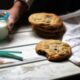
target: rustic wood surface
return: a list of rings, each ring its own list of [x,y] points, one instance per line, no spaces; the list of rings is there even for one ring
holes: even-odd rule
[[[0,49],[3,50],[13,50],[22,51],[23,55],[22,53],[24,59],[25,60],[20,63],[22,63],[26,62],[25,64],[21,65],[14,66],[12,67],[6,67],[6,64],[5,67],[6,68],[2,68],[1,66],[3,65],[0,65],[1,68],[0,71],[0,80],[47,80],[54,79],[63,78],[74,75],[79,74],[80,74],[80,68],[69,61],[61,62],[49,62],[45,57],[37,55],[35,51],[35,47],[36,43],[40,42],[39,41],[43,40],[43,39],[39,37],[35,34],[34,33],[29,25],[29,27],[28,27],[24,26],[20,28],[14,36],[12,41],[7,43],[8,42],[0,43]],[[32,61],[32,63],[27,62],[25,61],[35,60],[39,59],[39,58],[43,60],[40,60],[36,62],[37,61]],[[12,64],[7,64],[10,65]]]

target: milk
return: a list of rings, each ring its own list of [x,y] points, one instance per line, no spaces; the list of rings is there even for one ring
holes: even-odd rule
[[[0,40],[1,40],[5,39],[8,35],[8,27],[7,29],[8,23],[4,20],[0,20]]]

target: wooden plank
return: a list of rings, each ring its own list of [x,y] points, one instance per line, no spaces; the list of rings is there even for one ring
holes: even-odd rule
[[[23,53],[24,59],[25,59],[22,63],[22,65],[18,65],[13,67],[7,67],[3,69],[0,69],[0,75],[1,75],[0,79],[3,80],[3,79],[8,80],[13,80],[11,79],[16,80],[22,79],[21,80],[25,79],[26,80],[26,79],[35,80],[46,80],[55,79],[68,77],[73,75],[80,74],[80,70],[78,66],[75,65],[68,61],[62,62],[50,62],[47,60],[44,61],[39,60],[41,57],[43,59],[46,59],[41,56],[36,54],[35,49],[35,45],[28,45],[30,46],[26,46],[14,48],[5,49],[5,50],[22,51]],[[38,60],[40,61],[37,61],[33,62],[34,60]],[[27,62],[26,61],[31,61],[31,62]],[[15,76],[17,77],[13,77],[13,75]],[[4,74],[7,73],[7,75]],[[26,62],[27,63],[23,63],[25,62]]]
[[[77,74],[80,74],[80,70],[79,67],[78,67],[71,63],[67,61],[68,62],[53,63],[55,62],[41,61],[43,62],[38,62],[30,64],[26,64],[21,66],[14,67],[2,69],[0,69],[0,80],[49,80],[54,79],[52,80],[60,78],[67,77]]]
[[[39,37],[35,34],[33,33],[35,32],[24,32],[22,33],[16,33],[13,37],[12,41],[4,41],[0,43],[0,49],[2,49],[14,47],[23,46],[31,44],[33,44],[37,43],[43,39]]]
[[[18,33],[25,32],[31,32],[32,31],[32,27],[29,25],[23,25],[25,26],[21,26],[17,31],[17,33],[20,32]]]
[[[8,59],[6,58],[6,61],[5,62],[8,64],[3,64],[3,65],[0,65],[0,68],[11,67],[11,66],[17,66],[17,65],[21,65],[26,63],[33,63],[33,62],[43,61],[43,60],[46,60],[46,57],[43,57],[43,56],[38,55],[35,50],[35,47],[36,45],[21,46],[21,47],[16,47],[16,48],[2,49],[7,51],[8,50],[8,51],[19,51],[19,52],[22,52],[22,54],[19,54],[19,55],[21,55],[21,57],[23,57],[23,61],[19,61],[14,59]],[[8,61],[9,63],[7,63]],[[17,54],[18,55],[18,54]]]
[[[4,49],[6,50],[13,51],[11,50],[16,51],[21,51],[22,53],[23,59],[26,60],[37,58],[42,57],[43,56],[38,55],[35,50],[35,46],[37,45],[28,45],[30,46],[25,46],[14,48]]]

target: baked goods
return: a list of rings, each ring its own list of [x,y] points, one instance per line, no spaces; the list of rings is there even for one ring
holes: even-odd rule
[[[71,48],[68,44],[63,42],[59,40],[47,39],[49,40],[44,40],[42,41],[37,44],[35,50],[36,48],[36,51],[38,54],[46,56],[48,59],[48,60],[53,61],[61,61],[67,59],[71,56],[72,52],[71,53]]]
[[[31,15],[30,15],[28,19],[31,24],[34,31],[40,36],[46,38],[57,38],[62,37],[63,33],[64,35],[65,29],[65,28],[61,19],[60,18],[60,17],[55,14],[51,13],[47,13],[41,12],[43,13],[35,13]]]

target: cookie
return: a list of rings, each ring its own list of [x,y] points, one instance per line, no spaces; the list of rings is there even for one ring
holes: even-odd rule
[[[46,56],[48,60],[53,61],[62,61],[69,58],[70,57],[72,53],[70,45],[59,40],[47,39],[49,40],[44,40],[40,42],[36,45],[36,49],[35,47],[37,53],[41,55],[45,55]]]
[[[53,38],[62,37],[63,33],[64,35],[65,29],[64,25],[60,17],[55,14],[51,13],[35,13],[31,15],[30,15],[28,19],[31,24],[33,29],[36,33],[45,38]],[[56,34],[59,34],[62,33],[61,35],[57,35],[56,37]],[[47,35],[48,33],[48,37]],[[53,33],[53,34],[52,35],[52,33]],[[43,36],[43,35],[44,35],[45,36]]]
[[[64,29],[58,31],[54,31],[53,33],[53,31],[49,32],[41,30],[36,28],[36,29],[33,30],[38,34],[38,36],[49,39],[53,38],[51,39],[57,39],[60,38],[58,39],[62,38],[63,35],[65,31],[64,30]]]

